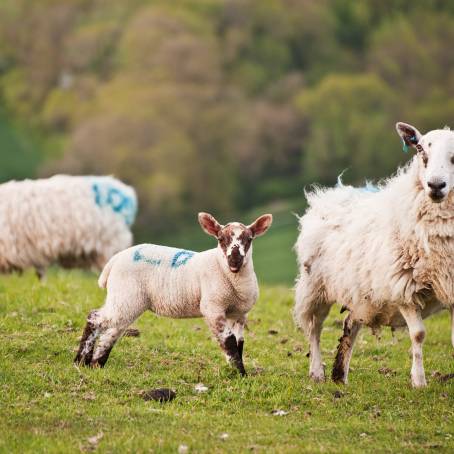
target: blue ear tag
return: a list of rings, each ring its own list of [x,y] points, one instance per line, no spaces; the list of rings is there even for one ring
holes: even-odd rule
[[[404,139],[403,141],[403,150],[406,154],[408,152],[409,148],[409,147],[405,141]],[[410,138],[411,143],[417,144],[417,139],[415,135]]]

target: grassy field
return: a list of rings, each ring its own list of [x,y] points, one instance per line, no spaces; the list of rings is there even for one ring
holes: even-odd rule
[[[392,345],[390,333],[384,332],[380,342],[367,331],[361,333],[353,359],[349,386],[314,384],[307,379],[308,360],[305,356],[307,347],[301,334],[296,331],[291,320],[292,294],[286,287],[263,287],[260,300],[250,315],[249,330],[246,334],[245,363],[250,375],[242,380],[227,366],[217,346],[211,340],[202,320],[168,320],[145,314],[137,324],[142,336],[123,338],[113,351],[105,369],[94,370],[74,367],[72,361],[87,311],[102,304],[103,292],[97,288],[95,276],[78,272],[53,271],[45,283],[39,283],[31,272],[23,276],[0,276],[0,422],[0,452],[39,452],[60,453],[86,451],[109,452],[178,452],[179,445],[186,445],[189,452],[417,452],[435,450],[452,453],[454,449],[454,379],[442,383],[436,375],[454,372],[454,366],[447,314],[440,314],[427,321],[428,336],[425,345],[425,362],[429,385],[426,389],[415,391],[409,385],[409,341],[405,332],[398,333],[398,344]],[[339,314],[336,308],[327,321],[322,343],[329,371],[339,333]],[[157,387],[171,387],[177,392],[176,400],[165,404],[143,400],[141,393]],[[197,383],[205,384],[209,391],[199,394],[193,389]],[[272,414],[276,409],[287,413],[281,416]]]

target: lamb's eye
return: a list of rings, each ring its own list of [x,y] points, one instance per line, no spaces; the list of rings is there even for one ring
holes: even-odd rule
[[[450,160],[453,165],[454,163],[454,156],[452,156]]]

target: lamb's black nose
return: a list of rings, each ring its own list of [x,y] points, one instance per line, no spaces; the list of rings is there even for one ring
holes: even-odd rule
[[[437,181],[429,182],[428,181],[428,185],[431,190],[435,191],[439,191],[446,187],[446,182],[442,182],[439,180],[435,180]]]

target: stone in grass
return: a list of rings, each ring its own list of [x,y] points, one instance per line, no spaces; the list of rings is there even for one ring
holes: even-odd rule
[[[159,388],[148,391],[143,392],[142,391],[141,396],[145,401],[154,400],[162,403],[165,402],[171,401],[176,397],[176,393],[172,389],[164,388]]]
[[[283,416],[288,415],[288,412],[280,409],[275,409],[277,410],[274,410],[270,413],[274,416]]]
[[[198,393],[204,393],[208,391],[208,387],[202,383],[199,383],[194,386],[194,390]]]

